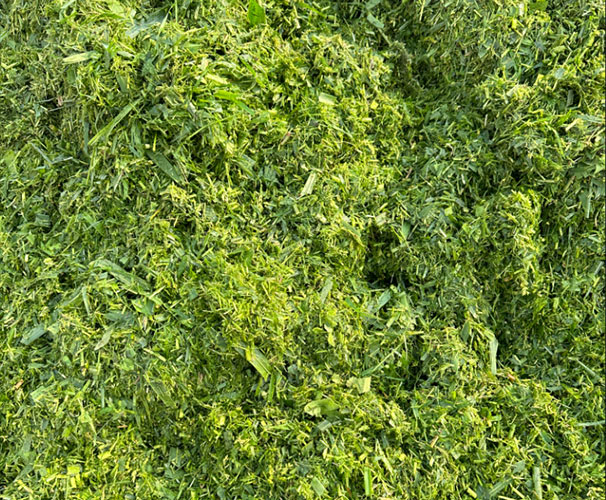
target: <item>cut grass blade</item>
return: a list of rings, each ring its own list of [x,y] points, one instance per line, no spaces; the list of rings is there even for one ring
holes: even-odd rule
[[[186,181],[180,170],[171,163],[167,159],[162,153],[155,152],[150,150],[146,150],[147,155],[161,171],[174,181],[178,183],[182,183]]]
[[[365,466],[363,474],[364,480],[364,487],[366,496],[372,496],[373,491],[372,482],[372,472],[370,468]]]
[[[89,147],[94,145],[98,142],[107,138],[118,124],[139,104],[141,100],[137,98],[137,100],[127,105],[105,126],[94,136],[90,140],[88,143]]]
[[[109,272],[114,277],[120,281],[132,291],[150,291],[150,285],[144,280],[133,274],[126,271],[118,265],[104,258],[96,260],[93,264],[93,267]]]
[[[33,328],[26,334],[21,338],[21,343],[27,346],[31,344],[46,333],[46,329],[45,329],[44,325],[40,324]]]
[[[95,51],[87,51],[89,52],[80,53],[71,55],[64,58],[63,61],[66,64],[74,64],[98,59],[101,55]]]
[[[244,343],[240,343],[237,347],[238,352],[245,357],[246,360],[254,367],[265,381],[272,374],[272,367],[268,360],[259,349],[245,345]]]

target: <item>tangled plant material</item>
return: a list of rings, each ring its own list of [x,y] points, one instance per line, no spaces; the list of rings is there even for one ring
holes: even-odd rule
[[[600,1],[444,1],[144,0],[9,0],[0,9],[0,498],[5,499],[310,499],[314,498],[441,499],[596,499],[604,497],[604,11]]]

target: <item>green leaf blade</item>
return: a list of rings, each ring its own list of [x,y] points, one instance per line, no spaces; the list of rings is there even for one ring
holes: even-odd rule
[[[261,24],[265,23],[266,19],[265,11],[262,7],[257,0],[250,0],[249,2],[248,11],[247,15],[249,23],[253,26],[257,26]]]
[[[166,175],[175,182],[180,184],[185,182],[185,178],[178,168],[173,165],[162,153],[147,150],[146,153],[147,155],[158,168]]]
[[[21,343],[27,346],[31,344],[36,340],[45,334],[46,332],[44,325],[40,324],[33,328],[26,334],[21,338]]]

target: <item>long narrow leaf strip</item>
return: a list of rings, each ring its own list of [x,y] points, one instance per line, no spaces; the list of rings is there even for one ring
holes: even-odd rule
[[[115,127],[136,107],[140,100],[137,100],[127,105],[106,125],[94,136],[90,140],[88,144],[90,146],[95,145],[98,141],[106,139]]]

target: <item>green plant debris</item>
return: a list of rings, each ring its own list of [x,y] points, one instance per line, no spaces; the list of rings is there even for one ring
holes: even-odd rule
[[[372,471],[369,467],[365,467],[363,475],[364,475],[364,483],[365,495],[367,496],[371,496],[372,494]]]
[[[71,55],[64,58],[63,61],[66,64],[72,64],[84,62],[93,59],[97,59],[101,55],[94,51],[89,51],[85,52]]]
[[[263,378],[265,380],[270,376],[272,371],[270,362],[268,360],[259,349],[245,346],[243,343],[240,343],[238,350],[250,363],[258,372]]]
[[[500,1],[292,0],[6,0],[0,9],[0,500],[141,499],[298,500],[603,499],[605,494],[605,308],[604,5],[596,0]]]
[[[92,146],[100,140],[105,139],[118,124],[135,108],[139,101],[136,101],[127,105],[105,126],[89,141],[88,146]]]
[[[265,11],[261,5],[259,4],[257,0],[249,0],[248,11],[248,19],[251,25],[254,26],[265,23],[266,18]]]
[[[311,487],[316,494],[320,497],[324,496],[326,492],[326,489],[322,483],[319,479],[314,477],[311,482]]]
[[[159,168],[169,177],[174,181],[178,183],[182,183],[185,179],[179,170],[170,162],[167,159],[163,154],[147,150],[146,153],[153,162]]]
[[[28,345],[36,340],[46,333],[46,330],[43,325],[37,325],[30,330],[21,340],[22,344]]]
[[[330,398],[317,399],[319,400],[312,401],[305,405],[304,410],[306,413],[312,416],[324,416],[333,414],[339,407],[335,401]]]
[[[359,378],[353,377],[348,380],[348,385],[351,387],[355,387],[357,391],[361,394],[365,393],[370,391],[371,387],[371,377],[363,377]]]

